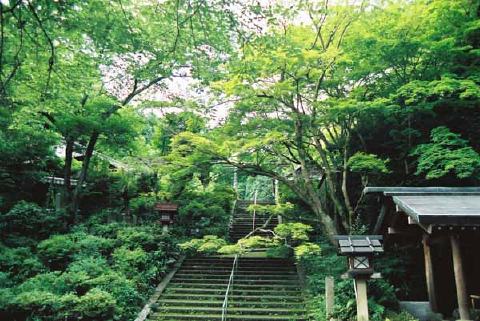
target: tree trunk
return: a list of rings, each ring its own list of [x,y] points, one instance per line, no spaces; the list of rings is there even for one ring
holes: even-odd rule
[[[82,190],[87,177],[89,165],[93,154],[94,148],[99,136],[98,132],[94,131],[91,135],[86,149],[82,166],[79,178],[75,189],[73,194],[72,203],[72,207],[74,222],[77,222],[78,216],[79,203]]]
[[[316,215],[319,219],[322,224],[325,234],[331,243],[334,244],[336,243],[334,236],[340,234],[334,221],[331,217],[326,214],[318,203],[315,202],[310,204],[310,206],[312,210]]]
[[[348,168],[348,150],[349,140],[350,134],[347,134],[347,138],[346,139],[344,148],[342,176],[342,186],[341,188],[345,204],[348,214],[348,225],[350,229],[351,227],[353,222],[354,212],[353,208],[350,202],[350,198],[348,192],[347,184]]]
[[[330,198],[334,205],[336,210],[339,215],[342,226],[345,230],[349,230],[349,225],[346,216],[345,207],[340,200],[337,194],[338,186],[339,184],[329,163],[324,149],[323,148],[322,143],[318,137],[314,137],[314,144],[316,149],[320,156],[325,172],[326,180],[328,187],[327,191]]]

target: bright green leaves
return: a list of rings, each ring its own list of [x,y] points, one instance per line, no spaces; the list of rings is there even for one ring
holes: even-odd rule
[[[411,154],[418,157],[417,174],[425,174],[427,179],[437,179],[449,175],[454,175],[460,179],[472,177],[480,177],[480,154],[468,145],[468,141],[461,138],[459,134],[453,133],[446,127],[441,126],[432,130],[431,135],[431,142],[426,144],[418,145]]]
[[[357,152],[349,158],[348,163],[348,167],[352,172],[359,173],[364,175],[373,174],[373,175],[378,174],[385,174],[389,173],[387,166],[389,160],[382,160],[377,156],[373,154],[369,154],[362,152]]]
[[[444,77],[440,80],[430,81],[413,81],[401,87],[394,96],[406,105],[420,105],[432,107],[439,104],[444,100],[453,99],[472,101],[480,99],[480,89],[478,84],[478,80],[468,78],[466,79],[460,79],[449,77]]]
[[[227,245],[227,242],[223,239],[219,238],[218,236],[212,235],[207,235],[200,239],[193,239],[189,241],[179,244],[180,248],[185,251],[192,253],[198,252],[206,254],[213,254],[217,252],[221,248]]]
[[[290,242],[293,241],[305,241],[309,239],[308,233],[314,229],[310,226],[302,223],[283,223],[276,226],[274,230],[278,236],[287,240]]]

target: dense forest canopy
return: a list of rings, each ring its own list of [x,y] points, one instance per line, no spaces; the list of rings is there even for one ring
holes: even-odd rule
[[[362,193],[364,186],[452,186],[479,185],[480,173],[480,5],[474,0],[350,1],[307,0],[303,1],[143,0],[1,0],[0,7],[0,312],[15,320],[67,320],[66,315],[84,320],[122,320],[131,318],[177,256],[176,239],[161,234],[154,222],[155,202],[175,202],[181,205],[174,237],[181,239],[206,235],[225,236],[233,199],[273,199],[276,186],[280,190],[278,202],[291,202],[295,209],[283,212],[287,220],[311,224],[310,233],[332,240],[335,234],[369,232],[374,226],[377,213]],[[62,183],[54,185],[52,177],[60,178]],[[234,191],[234,172],[239,181]]]

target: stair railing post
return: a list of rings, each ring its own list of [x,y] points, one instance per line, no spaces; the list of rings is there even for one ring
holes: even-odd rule
[[[252,231],[256,230],[255,229],[256,212],[257,198],[258,192],[255,188],[254,197],[254,203],[253,218],[253,222]]]
[[[232,269],[230,275],[224,300],[222,306],[222,321],[226,321],[227,320],[228,312],[228,303],[229,295],[230,291],[233,291],[233,283],[236,270],[236,269],[238,265],[238,254],[236,254],[233,262]]]

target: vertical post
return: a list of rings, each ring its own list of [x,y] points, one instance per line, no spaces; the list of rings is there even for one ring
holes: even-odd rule
[[[326,314],[327,320],[331,317],[334,311],[334,278],[331,276],[327,276],[325,279],[325,296],[326,310]]]
[[[63,195],[62,191],[57,191],[55,194],[55,209],[58,211],[62,209],[63,205]]]
[[[453,265],[455,277],[456,288],[458,305],[460,317],[461,320],[471,320],[469,311],[468,300],[464,271],[462,261],[461,251],[460,247],[460,243],[458,235],[452,235],[450,237],[452,252]]]
[[[357,320],[360,321],[369,321],[368,301],[367,296],[367,281],[368,280],[359,278],[360,279],[354,279],[355,291],[356,295],[357,311]]]
[[[252,227],[252,231],[255,230],[256,213],[257,197],[257,191],[255,188],[254,195],[254,207],[253,214]]]
[[[238,168],[236,167],[234,167],[234,173],[233,182],[233,186],[234,190],[237,195],[237,199],[238,197]]]
[[[279,186],[279,182],[278,179],[275,179],[274,182],[274,190],[275,204],[280,204]],[[282,224],[282,216],[280,215],[277,216],[278,222],[278,224]]]
[[[438,308],[435,289],[433,269],[431,250],[430,243],[429,241],[430,237],[424,233],[422,241],[424,254],[425,268],[425,272],[427,289],[430,307],[433,312],[437,312]]]
[[[278,179],[275,179],[274,182],[274,193],[275,203],[278,204],[280,203],[279,188],[279,183]]]

